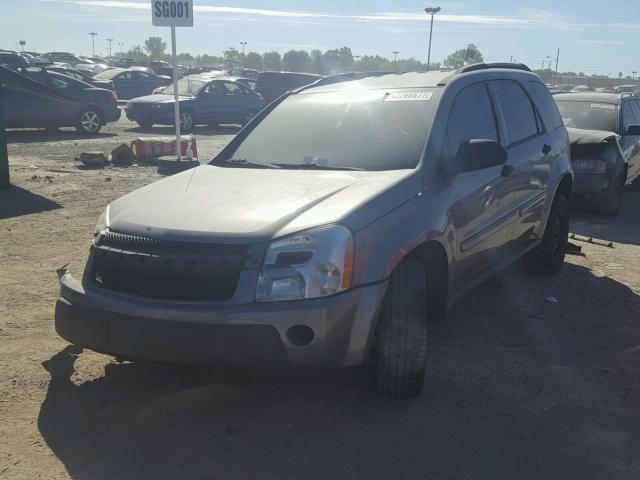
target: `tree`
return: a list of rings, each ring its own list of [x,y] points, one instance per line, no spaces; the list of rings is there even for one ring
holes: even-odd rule
[[[283,66],[286,70],[297,72],[309,72],[311,65],[310,56],[306,51],[302,50],[291,50],[285,53],[282,60]]]
[[[125,56],[129,58],[133,58],[134,60],[145,61],[149,58],[147,56],[144,52],[141,46],[140,45],[136,45],[130,49],[126,52]]]
[[[160,59],[163,55],[167,45],[160,37],[149,37],[145,42],[145,46],[144,48],[148,53],[151,59],[155,60]]]
[[[241,55],[239,51],[235,48],[234,47],[230,47],[229,49],[224,51],[223,54],[225,63],[230,64],[236,64],[236,65],[240,63]]]
[[[263,68],[263,61],[262,56],[258,53],[254,52],[250,52],[246,54],[244,61],[244,66],[247,68],[262,70]]]
[[[471,44],[466,48],[457,50],[452,53],[445,59],[443,63],[446,68],[458,69],[467,64],[479,63],[484,61],[483,56],[476,46]]]
[[[272,51],[274,52],[267,52],[263,54],[263,61],[265,70],[282,70],[282,61],[281,56],[278,52]]]

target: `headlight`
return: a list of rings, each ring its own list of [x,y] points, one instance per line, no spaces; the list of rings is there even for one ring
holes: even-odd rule
[[[98,237],[98,234],[104,231],[108,228],[109,222],[109,210],[110,206],[108,205],[103,212],[99,218],[94,231],[94,237]]]
[[[305,299],[329,296],[351,287],[353,264],[353,236],[348,228],[338,225],[331,225],[301,232],[273,242],[268,248],[262,268],[258,278],[256,292],[256,302],[264,302]]]
[[[607,165],[605,161],[599,160],[577,159],[572,161],[572,166],[575,171],[603,172],[607,171]]]

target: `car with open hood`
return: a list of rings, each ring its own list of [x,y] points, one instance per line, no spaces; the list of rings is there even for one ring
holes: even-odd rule
[[[554,97],[563,120],[568,129],[572,146],[572,163],[575,176],[575,188],[574,193],[590,202],[596,211],[608,215],[615,215],[619,211],[622,192],[626,184],[640,190],[640,96],[627,93],[621,94],[609,93],[585,92],[554,95]]]
[[[57,333],[72,343],[126,358],[228,369],[255,369],[271,367],[342,367],[373,363],[379,393],[397,398],[420,394],[425,380],[428,322],[445,320],[448,306],[495,271],[524,256],[532,270],[557,273],[563,265],[569,225],[569,202],[573,185],[567,133],[552,98],[541,79],[520,64],[479,64],[448,72],[409,73],[366,77],[352,81],[319,83],[290,92],[265,108],[208,164],[153,183],[111,202],[100,218],[83,276],[75,279],[67,269],[60,269],[60,292],[55,314]]]

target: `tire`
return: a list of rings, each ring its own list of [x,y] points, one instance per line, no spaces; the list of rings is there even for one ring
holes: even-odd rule
[[[423,390],[426,368],[427,338],[427,281],[423,263],[415,259],[405,259],[396,268],[392,274],[383,304],[377,328],[375,378],[377,390],[380,395],[398,399],[418,396]]]
[[[143,128],[149,128],[153,127],[154,123],[149,121],[143,121],[145,122],[137,121],[138,125]]]
[[[195,125],[195,120],[193,114],[189,111],[184,111],[180,113],[180,125],[181,131],[188,132],[192,131]]]
[[[250,122],[256,115],[256,112],[254,111],[250,111],[245,114],[243,121],[241,125],[244,126]]]
[[[557,193],[552,205],[547,222],[546,228],[540,243],[533,249],[526,254],[525,260],[530,270],[536,273],[541,273],[554,274],[560,271],[564,262],[569,231],[569,205],[565,196],[561,193]]]
[[[607,191],[597,198],[597,210],[601,215],[614,216],[619,213],[625,182],[625,175],[623,170],[618,176]]]
[[[86,108],[80,112],[76,126],[76,130],[81,133],[92,134],[96,134],[99,132],[103,125],[101,113],[97,109],[93,108]]]

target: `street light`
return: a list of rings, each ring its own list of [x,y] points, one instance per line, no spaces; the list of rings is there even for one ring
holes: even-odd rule
[[[92,38],[92,56],[95,56],[95,35],[96,37],[98,33],[96,32],[89,32],[89,34]]]
[[[112,38],[108,38],[106,39],[109,43],[109,56],[111,59],[112,55],[112,42],[115,40]]]
[[[397,51],[394,51],[392,52],[394,56],[394,62],[397,62],[397,55],[401,52]]]
[[[246,41],[242,41],[243,42],[240,42],[241,47],[242,45],[242,54],[244,57],[245,53],[245,48],[247,44],[247,42]]]
[[[123,49],[124,43],[122,42],[118,42],[119,51],[121,54],[124,53]]]
[[[632,79],[635,80],[635,77],[637,73],[637,71],[633,71],[631,72],[632,74]]]
[[[427,67],[427,71],[429,71],[430,65],[431,45],[432,41],[433,23],[435,14],[441,11],[441,7],[429,7],[424,9],[426,13],[431,16],[430,23],[430,30],[429,39],[428,52]]]

